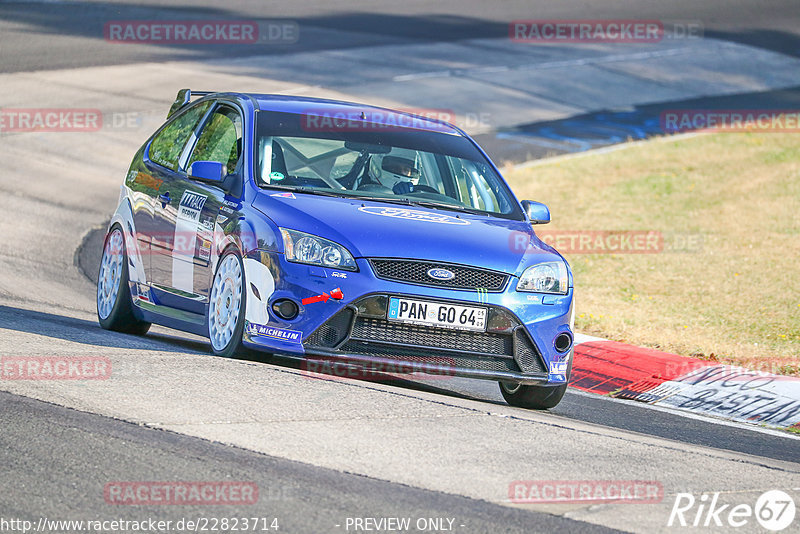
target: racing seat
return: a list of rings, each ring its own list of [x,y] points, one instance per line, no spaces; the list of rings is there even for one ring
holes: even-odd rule
[[[272,157],[271,172],[279,172],[288,177],[288,172],[282,147],[277,141],[273,140],[272,144],[271,159]]]
[[[260,171],[258,174],[258,179],[260,183],[265,184],[269,183],[269,173],[274,172],[280,173],[285,177],[289,176],[282,147],[278,142],[270,137],[266,137],[259,139],[260,148],[259,153],[260,154],[258,164]]]

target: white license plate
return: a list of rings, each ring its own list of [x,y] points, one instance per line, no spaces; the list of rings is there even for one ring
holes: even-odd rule
[[[389,301],[389,307],[387,316],[389,320],[413,324],[453,329],[476,331],[486,331],[486,325],[487,309],[482,307],[473,307],[442,303],[401,298],[391,297]]]

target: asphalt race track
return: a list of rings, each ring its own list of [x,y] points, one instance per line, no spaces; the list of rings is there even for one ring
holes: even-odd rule
[[[793,107],[800,99],[800,9],[795,1],[632,2],[437,2],[378,2],[366,9],[355,2],[206,2],[192,8],[159,2],[0,2],[0,108],[91,108],[103,111],[103,128],[93,132],[0,133],[0,193],[6,213],[0,220],[0,356],[85,356],[109,358],[112,370],[108,381],[0,381],[0,533],[5,520],[131,520],[241,517],[278,518],[279,532],[354,532],[353,518],[442,519],[421,530],[465,532],[701,532],[704,528],[666,526],[677,493],[720,494],[721,503],[751,505],[768,489],[791,491],[800,506],[800,437],[784,432],[715,420],[572,391],[549,412],[531,412],[506,406],[495,383],[452,379],[365,381],[309,375],[295,361],[252,354],[238,361],[214,357],[203,339],[155,326],[145,338],[107,332],[96,324],[93,281],[105,222],[116,205],[119,187],[133,153],[164,117],[178,88],[253,90],[336,97],[408,108],[451,109],[498,160],[515,161],[609,144],[675,102],[754,102],[761,107]],[[703,22],[704,39],[675,44],[530,47],[508,43],[508,21],[530,19],[650,19]],[[256,46],[129,45],[105,43],[102,28],[108,20],[257,18],[298,24],[297,42]],[[257,484],[260,499],[254,505],[122,506],[108,502],[103,488],[126,481],[237,481]],[[519,480],[583,480],[656,481],[664,488],[661,502],[650,504],[518,504],[509,500],[509,486]],[[582,127],[612,109],[624,114],[601,142],[582,136]],[[760,532],[753,519],[735,532]]]

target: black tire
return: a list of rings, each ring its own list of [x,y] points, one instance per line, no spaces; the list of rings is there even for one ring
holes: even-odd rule
[[[234,358],[238,356],[243,356],[249,352],[243,347],[242,342],[246,304],[246,297],[244,267],[241,257],[234,251],[228,251],[221,256],[216,269],[212,283],[206,320],[209,338],[211,342],[212,351],[217,355],[228,358]],[[212,299],[215,295],[214,290],[214,285],[217,281],[217,277],[220,273],[220,269],[230,257],[234,257],[238,264],[241,275],[241,280],[239,288],[241,299],[235,326],[232,335],[226,344],[221,347],[216,347],[212,335],[212,314],[216,306]]]
[[[129,282],[128,260],[123,231],[119,225],[114,225],[107,234],[104,241],[103,254],[99,270],[96,301],[98,321],[103,329],[138,335],[146,334],[152,323],[139,320],[134,314]],[[104,318],[101,312],[101,289],[104,275],[104,260],[107,253],[121,254],[122,260],[119,270],[119,287],[109,314]],[[122,237],[120,245],[121,249],[115,252],[109,250],[109,239],[118,231]]]
[[[520,385],[503,382],[499,382],[501,393],[508,404],[512,406],[530,409],[542,410],[552,408],[559,404],[567,389],[571,375],[572,365],[574,354],[570,352],[566,376],[566,382],[558,386],[540,386]]]
[[[522,408],[542,410],[555,407],[561,400],[565,393],[567,388],[566,384],[559,386],[535,386],[510,384],[503,382],[499,382],[500,389],[504,398],[509,405]]]

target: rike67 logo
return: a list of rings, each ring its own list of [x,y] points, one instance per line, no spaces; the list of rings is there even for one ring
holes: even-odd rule
[[[703,493],[698,499],[690,493],[678,493],[668,520],[667,526],[736,528],[748,525],[752,528],[754,518],[763,529],[774,532],[782,531],[793,524],[796,513],[795,502],[789,494],[780,490],[771,490],[760,495],[753,506],[744,503],[734,504],[720,502],[720,493]]]

